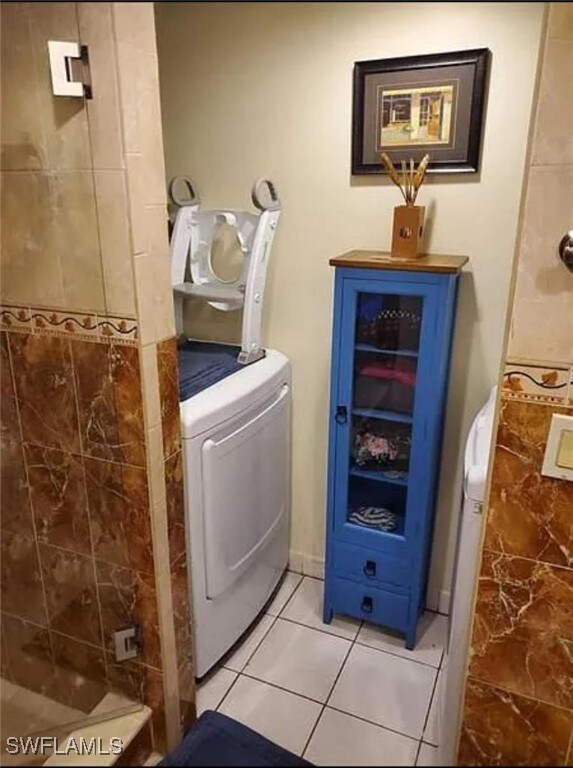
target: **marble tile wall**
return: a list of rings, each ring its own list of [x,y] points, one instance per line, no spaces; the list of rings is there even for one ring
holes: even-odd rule
[[[179,399],[177,369],[177,354],[176,341],[174,337],[157,345],[157,358],[163,441],[163,460],[166,494],[169,560],[170,564],[177,663],[180,692],[181,722],[184,728],[195,720],[195,689],[193,669],[193,649],[191,599],[188,588],[185,517],[183,487],[183,458],[180,434]]]
[[[110,687],[152,706],[155,747],[161,749],[177,740],[183,726],[194,718],[194,679],[185,554],[181,453],[172,297],[169,273],[166,207],[153,3],[2,3],[2,86],[1,135],[2,217],[11,226],[2,226],[2,304],[0,308],[2,387],[2,673],[18,682],[88,711]],[[47,39],[76,39],[88,45],[93,101],[52,98],[45,44]],[[115,663],[110,632],[133,621],[143,626],[144,648],[137,661]]]
[[[41,333],[1,331],[3,404],[2,419],[2,509],[1,528],[2,562],[2,628],[9,678],[21,685],[28,685],[88,713],[112,684],[106,652],[113,648],[112,634],[118,627],[136,621],[143,628],[144,650],[138,663],[161,670],[151,534],[145,459],[137,427],[125,428],[122,424],[132,416],[134,424],[141,423],[141,384],[136,346],[57,337]],[[99,362],[116,359],[130,361],[129,376]],[[86,361],[90,361],[90,388],[82,385]],[[83,426],[90,422],[98,439],[92,442]]]
[[[571,765],[573,760],[573,532],[571,525],[573,484],[540,474],[551,417],[555,412],[573,415],[573,275],[558,261],[555,248],[563,232],[573,226],[572,103],[568,93],[573,57],[573,3],[550,4],[542,61],[515,268],[516,276],[504,370],[500,382],[499,412],[475,610],[458,759],[460,765]]]

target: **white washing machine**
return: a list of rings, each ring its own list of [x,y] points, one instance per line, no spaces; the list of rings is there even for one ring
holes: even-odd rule
[[[273,182],[262,178],[254,183],[250,196],[259,213],[223,209],[203,210],[191,179],[176,176],[169,185],[170,200],[177,208],[171,240],[171,275],[174,293],[177,336],[183,336],[183,306],[190,297],[206,301],[212,308],[226,313],[243,309],[241,346],[186,340],[178,348],[180,406],[183,447],[187,550],[190,592],[193,596],[196,676],[200,678],[232,647],[261,611],[287,567],[288,555],[290,501],[290,431],[291,377],[289,360],[278,351],[261,347],[261,321],[266,273],[281,207]],[[242,256],[242,266],[232,279],[223,279],[215,271],[212,259],[230,237]],[[183,184],[184,198],[176,191]]]
[[[290,492],[290,433],[291,375],[289,360],[279,351],[267,350],[264,357],[247,366],[237,364],[234,371],[180,403],[183,445],[187,548],[194,614],[196,676],[201,677],[227,652],[254,620],[276,587],[288,563]],[[220,364],[218,353],[225,355],[225,345],[203,345],[214,358],[211,369]],[[180,375],[185,393],[185,355],[180,352]],[[198,346],[188,343],[190,359],[196,364]],[[238,350],[229,347],[231,354],[225,358],[234,365]]]
[[[489,461],[493,432],[497,387],[493,387],[488,399],[476,416],[472,424],[465,448],[463,502],[459,530],[453,584],[452,603],[447,647],[440,677],[440,688],[438,692],[438,709],[439,749],[437,765],[447,766],[456,764],[456,751],[463,704],[462,700],[469,647],[473,602],[479,562],[483,519],[483,505],[486,489]]]

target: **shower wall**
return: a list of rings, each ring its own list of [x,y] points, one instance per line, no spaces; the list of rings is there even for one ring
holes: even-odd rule
[[[573,483],[541,475],[549,426],[553,413],[573,414],[573,276],[557,257],[557,246],[563,234],[573,226],[573,104],[570,97],[570,74],[573,69],[573,3],[551,3],[526,177],[508,335],[500,391],[501,402],[476,603],[459,754],[459,765],[573,765],[573,566]]]
[[[152,706],[156,749],[174,743],[194,715],[194,681],[185,550],[181,450],[179,430],[176,354],[169,272],[166,210],[153,3],[61,3],[2,3],[1,252],[2,513],[1,517],[2,675],[13,682],[89,713],[106,690],[117,690]],[[88,46],[93,100],[52,96],[46,40],[77,40]],[[116,662],[113,651],[113,631],[132,622],[142,626],[143,650],[134,661]]]

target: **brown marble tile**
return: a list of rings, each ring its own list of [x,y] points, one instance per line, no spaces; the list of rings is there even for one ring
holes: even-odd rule
[[[546,702],[573,709],[573,571],[532,561],[485,552],[482,561],[476,606],[472,647],[469,672],[472,676],[521,694],[534,697]]]
[[[153,712],[152,720],[153,724],[154,746],[157,751],[165,753],[166,749],[166,732],[163,681],[163,675],[159,671],[131,661],[119,663],[114,660],[112,656],[108,653],[108,678],[111,688],[123,694],[134,701],[142,702],[151,708]]]
[[[40,568],[38,561],[36,542],[32,537],[21,534],[14,534],[2,529],[1,537],[0,584],[2,610],[19,617],[45,626],[47,622]]]
[[[96,645],[101,645],[102,640],[97,599],[93,560],[84,556],[55,548],[46,544],[39,544],[40,556],[46,596],[50,629]]]
[[[138,661],[161,670],[162,664],[154,576],[150,574],[137,572],[129,569],[96,561],[96,570],[105,644],[107,649],[114,652],[113,634],[117,629],[134,623],[139,625],[142,631],[143,649]]]
[[[0,464],[0,526],[4,529],[16,533],[21,533],[30,536],[34,536],[31,508],[22,445],[18,442],[2,437],[1,441]]]
[[[153,556],[146,470],[142,469],[93,459],[84,459],[93,545],[96,559],[123,566],[148,573],[153,573]]]
[[[55,686],[55,671],[52,655],[49,633],[46,629],[37,625],[2,613],[2,626],[3,646],[10,672],[12,682],[30,690],[47,695],[51,694]]]
[[[457,765],[502,766],[544,766],[563,765],[566,757],[573,721],[573,713],[542,703],[503,691],[469,678],[467,683],[463,721]]]
[[[573,566],[573,528],[571,524],[571,511],[573,507],[573,484],[542,476],[541,471],[548,432],[552,413],[567,413],[566,409],[516,401],[502,400],[485,540],[485,549],[517,555],[560,565]]]
[[[68,549],[87,555],[91,554],[91,546],[84,476],[81,458],[68,452],[39,446],[27,445],[25,451],[33,513],[39,541]]]
[[[85,454],[112,460],[119,449],[115,403],[113,387],[113,352],[114,348],[111,344],[73,340],[71,344],[72,355],[78,396],[78,404],[83,450]]]
[[[0,677],[6,680],[12,681],[12,677],[9,665],[3,620],[3,614],[0,612]]]
[[[169,457],[181,448],[180,430],[177,347],[175,337],[157,343],[157,356],[163,437],[164,456]]]
[[[2,436],[14,440],[21,440],[15,394],[9,357],[9,352],[8,341],[6,332],[2,331],[0,334],[0,432]]]
[[[182,733],[195,721],[197,716],[196,707],[196,692],[194,672],[192,661],[185,661],[179,668],[178,672],[181,721]]]
[[[55,694],[60,702],[88,713],[99,703],[109,690],[106,673],[105,655],[103,650],[61,635],[56,632],[51,632],[57,683],[57,690]]]
[[[143,411],[138,354],[137,347],[82,341],[72,341],[72,350],[78,395],[80,422],[84,452],[90,456],[118,462],[144,466],[145,458]]]
[[[191,606],[188,588],[188,580],[186,556],[184,553],[171,568],[171,579],[173,614],[178,667],[184,663],[193,661],[193,644]]]
[[[145,466],[145,443],[142,390],[138,348],[133,346],[118,346],[118,358],[114,373],[114,387],[118,424],[118,434],[123,453],[123,461],[138,466]]]
[[[77,452],[80,448],[79,433],[69,341],[61,338],[39,335],[10,333],[9,344],[14,370],[18,372],[15,383],[20,412],[23,441],[56,447]]]
[[[168,528],[170,563],[175,562],[186,550],[185,517],[183,477],[183,462],[182,451],[179,451],[166,460],[164,464]]]

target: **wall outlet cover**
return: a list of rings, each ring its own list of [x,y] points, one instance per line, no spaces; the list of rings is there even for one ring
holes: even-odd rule
[[[541,474],[543,475],[573,482],[573,416],[562,414],[553,414],[551,421]]]

